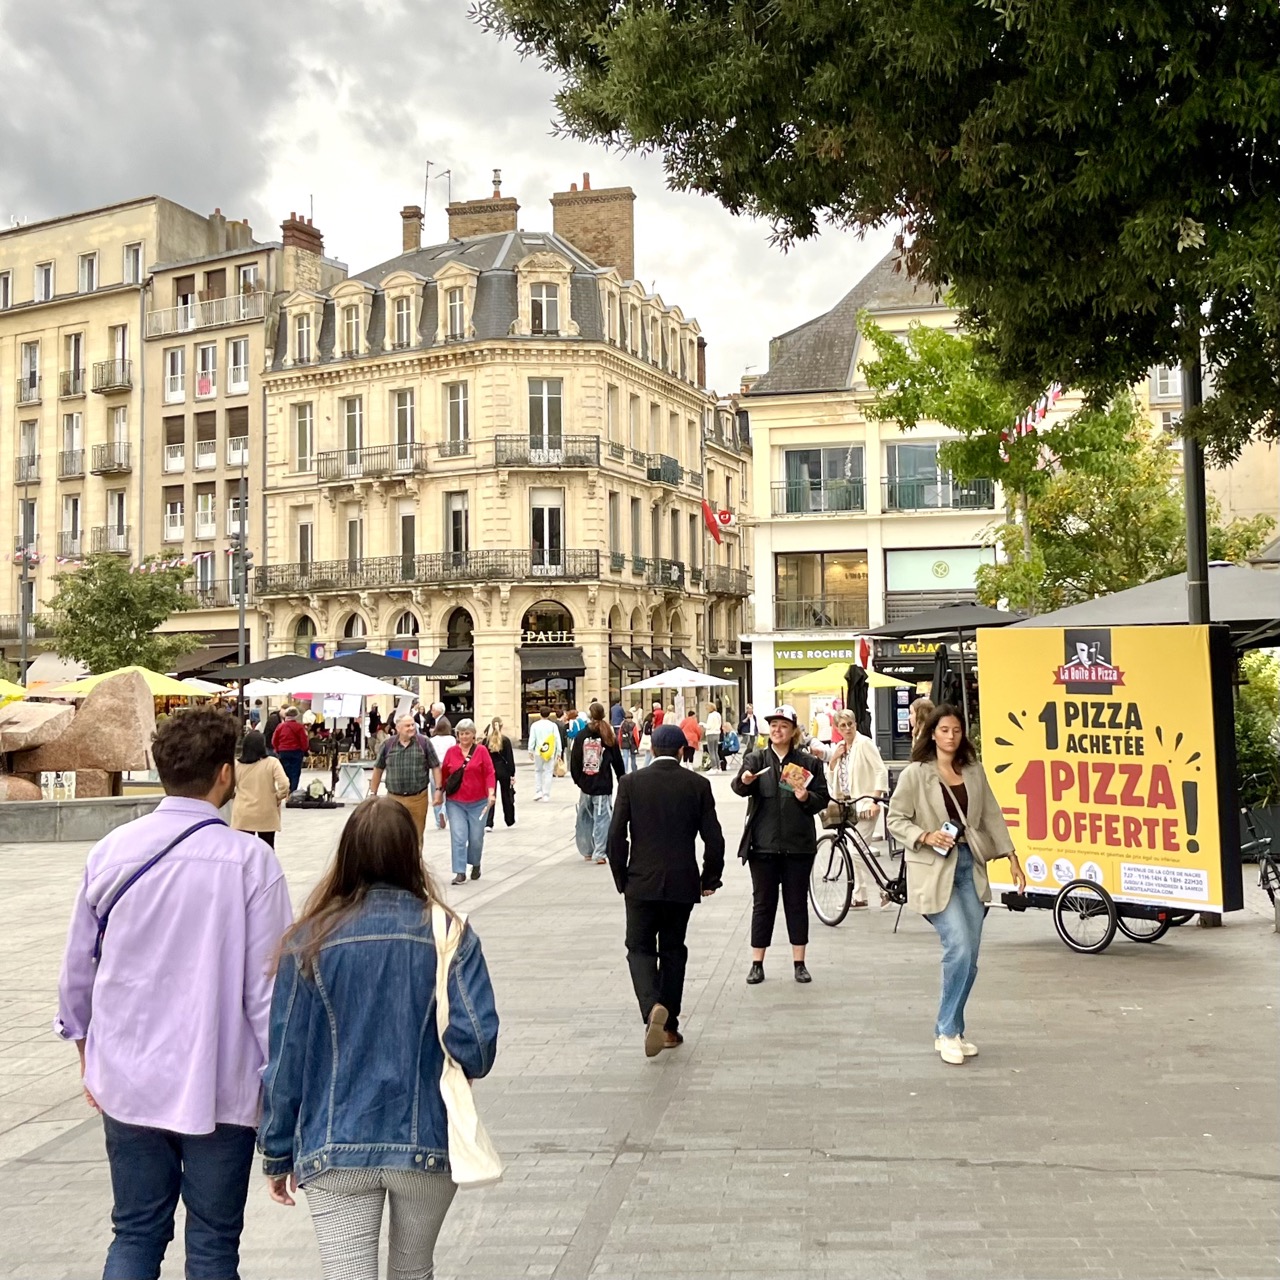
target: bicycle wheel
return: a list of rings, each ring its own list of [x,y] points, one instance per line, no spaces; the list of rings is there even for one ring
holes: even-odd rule
[[[1167,913],[1163,920],[1144,917],[1126,917],[1122,914],[1117,914],[1117,926],[1124,935],[1135,942],[1152,943],[1163,937],[1172,926],[1170,917]]]
[[[1097,954],[1105,950],[1113,940],[1117,927],[1117,917],[1114,904],[1109,895],[1102,887],[1090,881],[1077,879],[1064,886],[1054,901],[1053,914],[1055,927],[1062,941],[1072,950],[1082,954]]]
[[[1280,871],[1274,858],[1268,853],[1264,853],[1259,858],[1259,884],[1266,892],[1273,906],[1275,905],[1277,892],[1280,891]]]
[[[843,844],[838,842],[833,832],[819,838],[810,879],[809,894],[814,911],[820,922],[833,927],[839,925],[848,913],[852,899],[853,887],[851,865]]]

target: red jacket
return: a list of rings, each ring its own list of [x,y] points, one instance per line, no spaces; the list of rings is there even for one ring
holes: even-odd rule
[[[273,750],[277,752],[286,751],[299,751],[306,752],[309,748],[309,737],[305,726],[297,719],[284,719],[274,732],[271,744]]]
[[[680,724],[688,745],[692,748],[697,748],[701,740],[702,730],[696,716],[690,712]]]
[[[490,792],[495,786],[495,773],[491,756],[483,744],[475,744],[470,761],[466,762],[462,749],[456,744],[446,752],[441,768],[441,786],[449,775],[466,765],[466,771],[458,790],[446,798],[462,803],[468,803],[480,800],[487,800]]]

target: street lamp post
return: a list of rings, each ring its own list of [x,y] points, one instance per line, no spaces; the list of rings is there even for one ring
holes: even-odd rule
[[[238,529],[235,539],[233,556],[238,582],[238,666],[244,666],[247,657],[246,603],[249,575],[252,558],[247,541],[247,451],[242,451],[238,492]],[[238,682],[238,706],[242,723],[246,714],[244,688],[246,682],[241,678]]]

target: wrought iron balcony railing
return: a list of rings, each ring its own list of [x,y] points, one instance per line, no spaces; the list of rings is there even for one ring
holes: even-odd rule
[[[95,393],[102,393],[131,389],[133,380],[132,361],[127,359],[114,359],[97,362],[93,365],[92,389]]]
[[[868,624],[868,602],[865,595],[845,594],[830,594],[821,596],[774,597],[774,624],[776,630],[809,630],[829,628],[866,628]]]
[[[85,452],[82,448],[59,451],[58,458],[58,479],[67,479],[84,477],[85,471]]]
[[[130,550],[131,534],[131,527],[121,525],[95,526],[91,531],[90,546],[93,553],[107,552],[128,554]]]
[[[62,371],[60,377],[60,396],[64,398],[83,396],[85,392],[85,369],[74,369]]]
[[[193,578],[185,580],[182,584],[182,592],[196,600],[196,608],[227,608],[237,606],[241,595],[241,583],[236,579],[222,579],[202,583]],[[247,601],[252,599],[252,589],[246,595]]]
[[[22,631],[22,616],[16,614],[0,614],[0,640],[20,639]],[[27,633],[29,637],[50,635],[52,631],[52,618],[47,614],[34,613],[27,618]]]
[[[649,454],[646,461],[647,478],[652,481],[678,486],[681,482],[683,471],[678,459],[665,454]]]
[[[728,596],[746,597],[750,591],[748,575],[745,569],[716,565],[708,567],[706,571],[706,588],[709,593]]]
[[[390,476],[420,473],[427,470],[429,446],[417,443],[401,443],[352,449],[343,449],[319,452],[316,456],[317,477],[321,483],[338,483],[385,478]]]
[[[495,466],[502,467],[594,467],[600,464],[600,439],[594,436],[549,434],[545,435],[500,435],[495,438]]]
[[[72,559],[80,557],[83,553],[85,540],[82,531],[72,531],[64,530],[57,533],[58,556],[63,558]]]
[[[150,311],[147,316],[147,337],[152,338],[238,323],[265,317],[267,294],[263,291],[233,295],[222,298],[191,302],[180,306]]]
[[[37,483],[40,478],[39,454],[26,454],[17,456],[15,460],[15,482],[19,484]]]
[[[126,473],[131,471],[131,452],[130,443],[125,441],[95,445],[92,448],[90,471],[94,474]]]
[[[683,588],[686,580],[686,566],[681,562],[663,558],[646,560],[645,578],[646,584],[670,588]]]
[[[26,375],[18,379],[17,386],[16,400],[18,405],[31,405],[40,403],[42,394],[42,378],[35,375]]]
[[[887,511],[954,510],[989,510],[995,508],[995,485],[992,479],[979,479],[962,484],[945,476],[941,479],[886,479],[882,481],[883,509]]]
[[[808,478],[771,483],[772,511],[773,516],[860,512],[865,511],[865,484],[862,479],[834,480],[812,480]]]

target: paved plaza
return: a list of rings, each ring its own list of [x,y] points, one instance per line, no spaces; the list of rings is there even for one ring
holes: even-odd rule
[[[576,1280],[633,1277],[868,1280],[981,1277],[1276,1277],[1280,1215],[1277,1065],[1280,938],[1246,868],[1248,907],[1217,931],[1183,927],[1151,947],[1118,939],[1102,957],[1075,956],[1057,940],[1048,913],[991,913],[969,1025],[982,1056],[962,1068],[946,1067],[931,1050],[940,948],[931,928],[908,912],[894,935],[895,910],[855,912],[834,931],[814,922],[810,987],[795,985],[780,923],[762,987],[746,987],[749,877],[733,855],[745,807],[720,776],[714,781],[730,850],[724,890],[694,912],[682,1048],[647,1061],[622,951],[623,910],[606,867],[583,866],[572,845],[572,784],[558,781],[550,804],[530,804],[532,776],[521,767],[519,825],[490,835],[481,882],[448,891],[483,936],[503,1023],[496,1070],[476,1089],[481,1110],[508,1165],[500,1186],[459,1194],[436,1251],[438,1276]],[[72,1049],[50,1035],[64,930],[88,846],[0,846],[6,885],[0,917],[0,1276],[35,1280],[97,1276],[108,1238],[110,1195],[100,1122],[84,1108]],[[280,1209],[254,1181],[242,1256],[245,1280],[318,1276],[318,1260],[306,1207]],[[344,813],[288,811],[278,852],[299,903],[334,848]],[[447,835],[429,831],[426,851],[438,880],[447,878]],[[181,1223],[164,1275],[181,1276]]]

